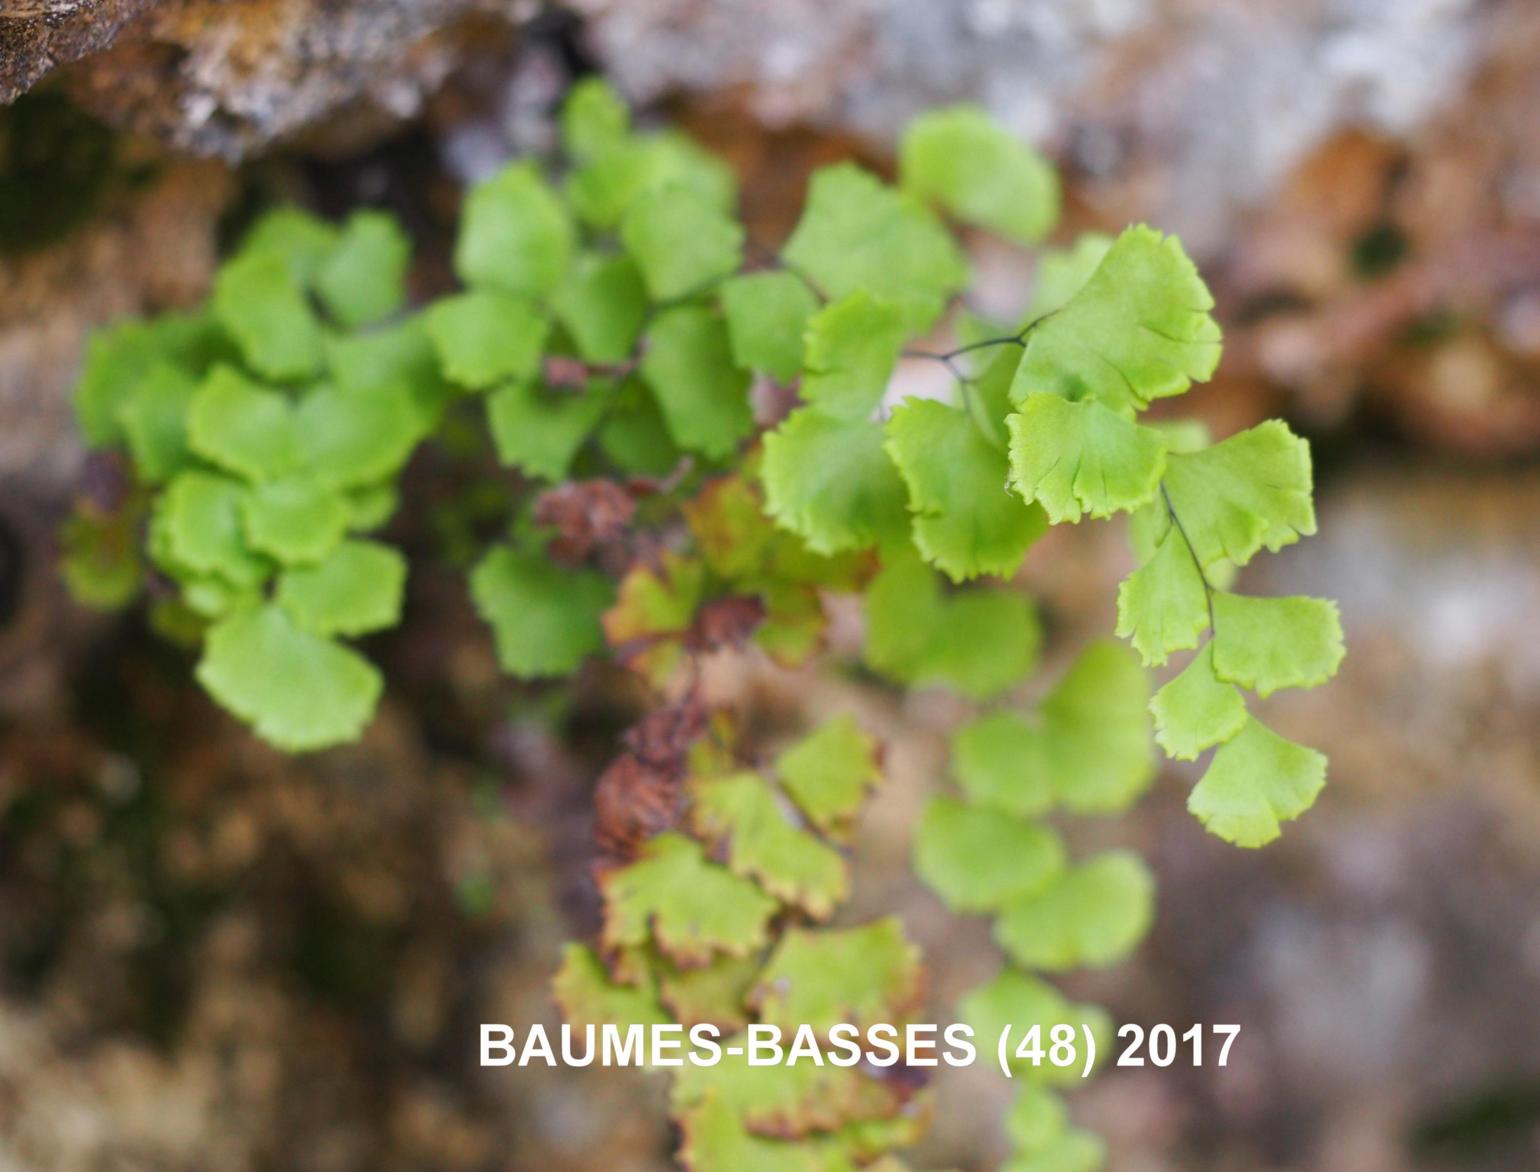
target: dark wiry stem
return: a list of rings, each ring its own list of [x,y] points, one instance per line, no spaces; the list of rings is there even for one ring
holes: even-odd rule
[[[1211,631],[1217,633],[1214,611],[1214,599],[1215,589],[1208,577],[1189,535],[1175,508],[1164,480],[1159,485],[1162,498],[1168,517],[1185,544],[1204,589]]]

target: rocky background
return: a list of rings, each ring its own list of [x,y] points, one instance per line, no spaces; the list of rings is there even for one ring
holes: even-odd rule
[[[1229,341],[1219,378],[1188,398],[1220,434],[1281,413],[1316,444],[1322,535],[1256,568],[1260,585],[1340,597],[1352,654],[1334,686],[1271,707],[1278,725],[1332,753],[1332,784],[1315,812],[1260,855],[1206,839],[1183,811],[1181,769],[1114,835],[1152,857],[1162,884],[1158,929],[1134,963],[1076,984],[1129,1020],[1245,1023],[1228,1070],[1115,1072],[1076,1096],[1076,1114],[1111,1138],[1114,1172],[1523,1172],[1540,1166],[1540,181],[1540,7],[1523,0],[583,0],[559,10],[517,0],[5,0],[0,19],[0,246],[0,1171],[657,1169],[668,1167],[660,1088],[640,1076],[479,1071],[474,1023],[551,1019],[544,986],[560,941],[587,926],[588,790],[628,705],[616,680],[594,672],[554,722],[502,683],[450,572],[414,574],[416,622],[382,648],[393,699],[362,746],[295,762],[255,746],[193,689],[182,654],[156,643],[139,618],[100,620],[68,605],[53,574],[53,534],[81,470],[67,402],[84,333],[103,321],[198,300],[222,247],[257,206],[288,197],[334,212],[361,202],[391,206],[420,237],[419,292],[444,286],[444,243],[463,182],[550,138],[550,108],[574,75],[599,69],[655,116],[678,119],[739,167],[754,235],[772,243],[793,221],[806,172],[851,151],[882,167],[907,116],[942,100],[976,99],[1061,161],[1072,193],[1067,230],[1145,219],[1181,233],[1212,279]],[[944,696],[829,692],[755,663],[713,664],[713,688],[784,730],[811,704],[849,703],[891,741],[892,784],[862,834],[857,910],[898,910],[935,956],[934,1012],[994,964],[983,926],[948,917],[907,874],[908,829],[920,801],[942,780],[942,732],[959,712]],[[1060,652],[1109,625],[1122,538],[1105,527],[1054,535],[1027,563]],[[917,1167],[992,1168],[1002,1087],[982,1069],[940,1081],[937,1124]],[[982,251],[983,294],[1006,303],[1027,275],[1015,253]],[[421,471],[423,512],[441,485]]]

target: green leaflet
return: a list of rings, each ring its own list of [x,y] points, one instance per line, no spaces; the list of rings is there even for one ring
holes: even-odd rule
[[[880,402],[896,364],[906,334],[899,310],[894,304],[874,297],[863,288],[824,307],[808,319],[805,336],[806,359],[801,392],[804,401],[834,420],[853,421],[867,418]]]
[[[271,254],[282,258],[295,284],[309,287],[337,246],[340,234],[335,226],[304,210],[292,207],[280,207],[266,212],[259,217],[241,241],[240,255]]]
[[[277,380],[302,379],[318,374],[323,357],[321,325],[282,254],[260,250],[246,252],[222,266],[214,282],[213,310],[220,323],[236,341],[249,365],[262,376]]]
[[[385,385],[356,389],[324,386],[311,391],[295,405],[290,397],[257,384],[228,368],[216,367],[192,399],[187,414],[191,443],[197,454],[251,481],[270,484],[281,480],[310,483],[329,490],[371,485],[399,471],[420,436],[423,424],[403,386]]]
[[[814,919],[826,919],[848,894],[848,871],[843,856],[803,828],[765,781],[750,772],[699,780],[692,788],[693,802],[692,817],[695,830],[724,850],[728,867],[736,874],[755,879],[772,896],[805,909]]]
[[[857,1122],[843,1128],[832,1137],[829,1145],[835,1149],[830,1161],[846,1157],[856,1161],[876,1159],[876,1162],[857,1166],[867,1168],[874,1172],[912,1172],[911,1166],[892,1154],[893,1149],[912,1147],[922,1139],[928,1125],[924,1110],[927,1099],[922,1095],[911,1108],[893,1114],[889,1117]],[[839,1167],[838,1163],[831,1163],[830,1167]]]
[[[840,299],[864,288],[898,305],[906,331],[920,333],[936,319],[949,296],[965,283],[968,271],[961,251],[931,212],[913,197],[894,191],[864,169],[848,162],[822,168],[813,175],[802,217],[781,253],[784,260],[831,299]]]
[[[1269,421],[1199,451],[1170,454],[1164,479],[1175,513],[1180,517],[1198,557],[1205,567],[1224,561],[1244,566],[1261,547],[1274,551],[1315,532],[1310,453],[1307,442],[1293,435],[1282,421]]]
[[[357,739],[374,712],[383,685],[378,671],[359,655],[333,641],[298,627],[277,604],[235,611],[210,628],[196,675],[217,701],[252,726],[266,741],[288,752],[315,750]]]
[[[1096,812],[1123,808],[1145,790],[1154,777],[1148,712],[1149,686],[1147,675],[1130,653],[1115,643],[1105,641],[1091,644],[1041,705],[1048,760],[1061,801],[1072,810]]]
[[[1119,414],[1145,407],[1151,400],[1183,393],[1195,381],[1205,381],[1213,374],[1220,356],[1220,330],[1210,315],[1214,300],[1176,239],[1138,225],[1122,232],[1084,286],[1050,316],[1040,320],[1029,334],[1010,394],[1020,404],[1035,392],[1052,392],[1070,399],[1094,399]]]
[[[914,556],[900,556],[888,562],[869,584],[864,599],[865,632],[864,659],[874,670],[891,678],[907,681],[919,679],[932,660],[939,657],[935,633],[940,627],[946,604],[936,575]]]
[[[694,619],[696,607],[701,603],[705,576],[701,563],[666,550],[656,568],[642,561],[632,567],[621,582],[615,603],[602,617],[603,630],[610,646],[628,665],[662,687],[680,664],[684,651],[684,635]]]
[[[1169,757],[1184,760],[1194,759],[1206,748],[1227,741],[1240,731],[1247,721],[1245,702],[1235,687],[1218,679],[1213,670],[1214,643],[1210,641],[1192,659],[1185,669],[1156,692],[1151,702],[1156,740]]]
[[[557,482],[566,476],[573,458],[599,422],[613,394],[613,384],[605,380],[593,380],[581,391],[550,391],[535,383],[512,383],[492,393],[486,403],[488,423],[500,462],[538,478]]]
[[[927,804],[917,826],[914,861],[917,874],[953,910],[960,913],[998,910],[1048,884],[1065,864],[1065,849],[1055,833],[1036,823],[1009,817],[997,809],[966,804],[949,797],[935,797]]]
[[[346,327],[356,327],[377,321],[400,309],[406,298],[405,280],[411,259],[411,243],[393,217],[385,213],[362,211],[350,216],[336,244],[315,273],[316,293],[335,319]]]
[[[1057,1094],[1029,1084],[1019,1091],[1005,1118],[1005,1129],[1013,1145],[1019,1150],[1033,1151],[1042,1149],[1063,1134],[1068,1124],[1068,1113],[1063,1101]]]
[[[134,600],[144,586],[144,561],[138,544],[136,528],[140,519],[133,511],[103,515],[88,506],[78,506],[61,531],[62,553],[60,571],[72,598],[80,604],[94,610],[109,611],[122,609]]]
[[[630,131],[630,113],[624,102],[607,81],[595,75],[578,80],[568,93],[560,112],[560,126],[563,148],[575,159],[582,160],[598,155],[621,144]]]
[[[564,277],[574,248],[575,232],[566,209],[532,163],[513,163],[471,189],[466,198],[454,258],[455,271],[467,285],[536,298],[548,295],[558,287]]]
[[[1171,524],[1151,557],[1119,586],[1117,635],[1131,640],[1146,665],[1164,665],[1172,651],[1193,649],[1210,623],[1208,589],[1191,551],[1176,526]]]
[[[424,315],[420,314],[392,324],[354,333],[329,333],[324,346],[327,368],[335,382],[351,390],[369,390],[383,386],[440,381],[439,360],[427,330]]]
[[[713,572],[728,580],[747,579],[761,572],[774,544],[780,538],[794,543],[796,539],[776,531],[762,513],[762,499],[750,482],[740,476],[718,478],[708,483],[697,496],[681,507],[701,557]]]
[[[730,1109],[742,1123],[758,1132],[786,1136],[809,1136],[815,1132],[836,1130],[851,1121],[876,1122],[902,1108],[903,1097],[861,1069],[814,1064],[811,1060],[774,1064],[751,1064],[745,1057],[726,1054],[716,1066],[687,1066],[679,1071],[670,1100],[675,1114],[688,1113],[710,1100]],[[746,1037],[736,1035],[725,1040],[724,1049],[743,1046]]]
[[[1006,1119],[1007,1132],[1015,1149],[1014,1155],[1003,1164],[1000,1172],[1099,1172],[1106,1160],[1105,1144],[1096,1136],[1070,1126],[1062,1100],[1051,1092],[1029,1084],[1020,1091]]]
[[[1152,421],[1151,426],[1161,433],[1169,453],[1187,454],[1208,448],[1213,440],[1206,422],[1196,419],[1167,419]]]
[[[1043,251],[1038,261],[1032,299],[1026,318],[1029,323],[1037,321],[1067,304],[1085,285],[1104,259],[1114,242],[1113,238],[1097,232],[1087,232],[1078,236],[1070,248]]]
[[[875,742],[847,715],[830,720],[776,758],[776,770],[784,788],[813,825],[825,833],[842,840],[849,835],[856,812],[880,779]]]
[[[679,1022],[686,1025],[708,1022],[725,1031],[739,1031],[748,1021],[747,994],[761,967],[763,958],[755,954],[741,958],[723,958],[704,968],[681,968],[659,956],[655,963],[660,999]]]
[[[918,1003],[923,991],[918,949],[906,939],[898,919],[889,917],[859,927],[842,930],[791,929],[785,933],[767,963],[750,998],[758,1007],[762,1021],[779,1025],[789,1034],[805,1023],[821,1033],[844,1021],[862,1027],[875,1023],[901,1021]]]
[[[1009,903],[996,922],[995,938],[1007,954],[1021,965],[1053,972],[1084,966],[1101,967],[1123,960],[1144,937],[1154,917],[1154,880],[1140,858],[1129,852],[1110,852],[1056,875],[1040,888]]]
[[[1032,244],[1049,232],[1058,218],[1060,201],[1058,177],[1050,164],[976,107],[958,106],[925,113],[908,126],[899,151],[902,189],[933,201],[960,220],[1000,234],[1024,244]]]
[[[1119,644],[1104,640],[1090,645],[1040,705],[1030,737],[1020,740],[1021,771],[1046,775],[1059,802],[1073,811],[1101,814],[1126,808],[1146,789],[1155,776],[1150,744],[1148,680],[1136,657]]]
[[[753,883],[708,860],[699,844],[679,833],[665,832],[645,841],[637,861],[600,877],[605,906],[602,940],[607,948],[637,948],[651,941],[676,962],[685,965],[704,964],[719,954],[742,957],[765,942],[767,923],[777,904]]]
[[[776,527],[765,513],[762,494],[745,475],[721,477],[709,482],[695,498],[682,504],[682,511],[699,549],[710,568],[725,579],[743,583],[776,582],[795,585],[814,584],[841,591],[853,589],[860,576],[861,559],[857,556],[827,557],[813,553],[795,535]]]
[[[802,584],[768,583],[758,591],[766,609],[765,619],[755,633],[755,642],[776,663],[789,667],[803,665],[822,645],[827,624],[823,606],[817,591],[813,586]]]
[[[740,367],[765,372],[779,382],[788,383],[795,378],[803,366],[804,334],[809,319],[819,307],[816,296],[797,275],[784,271],[769,271],[738,276],[722,283],[719,290],[734,359]]]
[[[1188,808],[1214,835],[1243,847],[1259,847],[1278,837],[1281,823],[1292,819],[1309,809],[1325,784],[1326,760],[1322,754],[1283,738],[1252,717],[1240,731],[1217,750],[1208,769],[1189,795]]]
[[[930,644],[912,669],[914,682],[940,684],[976,700],[991,699],[1024,680],[1038,658],[1042,636],[1036,612],[1026,597],[1008,590],[973,589],[945,598],[940,613],[941,626],[932,632]]]
[[[1215,632],[1213,643],[1213,668],[1218,678],[1252,689],[1264,698],[1282,688],[1310,688],[1333,677],[1345,654],[1342,631],[1335,602],[1307,597],[1251,597],[1218,591],[1214,598]]]
[[[1019,353],[1014,346],[1002,345],[981,350],[974,357],[971,386],[959,386],[960,405],[967,410],[991,445],[1002,451],[1007,451],[1009,436],[1005,420],[1015,409],[1009,398],[1009,388]]]
[[[351,517],[345,501],[332,489],[307,475],[296,475],[255,485],[240,499],[241,517],[247,539],[252,548],[266,554],[285,564],[317,562],[334,549],[345,533]]]
[[[399,620],[407,566],[398,550],[373,541],[350,540],[341,542],[319,563],[287,569],[279,579],[276,600],[300,626],[319,635],[355,636],[395,626]]]
[[[183,573],[177,577],[182,589],[182,599],[172,601],[172,605],[201,620],[214,620],[222,618],[236,610],[255,605],[260,601],[260,594],[252,588],[234,585],[218,575],[203,575]],[[201,624],[185,642],[189,646],[194,646],[204,633]]]
[[[591,363],[619,363],[627,359],[641,334],[647,314],[647,291],[636,263],[624,255],[580,254],[551,300],[551,308],[577,348],[578,356]]]
[[[1048,982],[1015,969],[1003,968],[994,978],[970,991],[959,1002],[955,1019],[973,1026],[976,1038],[997,1039],[1008,1025],[1011,1030],[1010,1063],[1014,1075],[1032,1085],[1078,1085],[1083,1077],[1080,1065],[1065,1069],[1045,1062],[1036,1067],[1013,1055],[1026,1030],[1035,1025],[1040,1027],[1045,1049],[1053,1026],[1070,1025],[1083,1045],[1082,1029],[1089,1026],[1099,1055],[1106,1057],[1112,1034],[1112,1024],[1105,1011],[1093,1005],[1072,1003]]]
[[[730,211],[736,199],[736,181],[730,168],[681,134],[666,131],[657,134],[623,138],[604,145],[567,177],[566,194],[575,213],[593,228],[604,233],[618,228],[630,206],[644,194],[671,186],[684,186],[702,196],[713,208]]]
[[[648,346],[641,365],[641,375],[654,392],[668,432],[680,448],[714,458],[726,457],[752,431],[753,421],[748,396],[748,376],[733,366],[724,322],[704,308],[689,306],[669,310],[658,317],[648,334]]]
[[[662,477],[667,475],[685,458],[669,433],[655,397],[640,379],[633,376],[622,381],[597,434],[598,445],[603,454],[623,472],[633,475]]]
[[[399,394],[314,391],[295,412],[287,397],[262,387],[227,367],[217,367],[183,406],[194,447],[201,456],[258,482],[250,487],[214,474],[188,470],[174,478],[151,516],[152,550],[158,564],[181,583],[190,608],[215,619],[250,599],[272,570],[266,555],[286,565],[320,561],[342,541],[343,530],[360,522],[359,504],[336,491],[341,485],[388,474],[403,460],[417,437]],[[318,467],[326,468],[323,476],[290,469]]]
[[[1046,812],[1054,804],[1055,790],[1040,743],[1038,727],[1018,713],[1002,710],[981,717],[955,731],[952,742],[952,771],[961,789],[976,805],[1012,815],[1029,816]]]
[[[344,494],[349,513],[349,531],[363,533],[378,530],[388,523],[400,506],[400,495],[393,484],[384,484],[353,489]]]
[[[209,472],[187,471],[175,476],[156,503],[151,525],[151,548],[154,555],[158,544],[164,557],[155,557],[164,568],[218,576],[237,586],[253,587],[264,581],[272,565],[248,544],[240,515],[247,490],[236,481]]]
[[[482,390],[506,381],[528,379],[537,374],[549,327],[545,319],[526,300],[490,290],[479,290],[447,298],[436,303],[426,314],[426,327],[448,379],[473,390]]]
[[[372,484],[399,472],[422,435],[422,419],[406,388],[392,385],[362,391],[324,385],[308,393],[299,402],[296,419],[298,464],[319,482],[333,488],[350,488]]]
[[[1018,414],[1009,416],[1011,485],[1026,500],[1039,502],[1052,523],[1077,522],[1086,514],[1099,519],[1137,508],[1153,498],[1165,467],[1166,451],[1159,432],[1122,417],[1096,400],[1070,401],[1051,394],[1030,394]]]
[[[196,383],[180,368],[164,362],[156,362],[138,379],[118,407],[117,422],[140,477],[150,484],[168,480],[187,463],[187,412],[196,390]]]
[[[186,411],[189,444],[199,456],[252,482],[274,479],[292,470],[297,446],[289,398],[248,379],[229,366],[217,366],[197,389]]]
[[[1047,519],[1040,506],[1025,503],[1007,488],[1008,465],[1005,452],[988,442],[966,411],[930,400],[910,399],[897,408],[887,423],[885,448],[905,481],[914,518],[913,540],[923,556],[957,582],[985,573],[1009,578],[1018,569],[1027,549],[1047,529]]]
[[[567,1021],[575,1026],[614,1024],[623,1026],[664,1024],[671,1019],[659,1002],[656,991],[648,987],[622,984],[614,981],[594,949],[568,942],[563,949],[561,965],[552,982],[553,996]]]
[[[1098,1172],[1105,1167],[1107,1156],[1106,1143],[1096,1135],[1079,1129],[1066,1129],[1063,1133],[1046,1142],[1041,1148],[1017,1153],[1001,1166],[1000,1172]]]
[[[704,563],[736,592],[757,595],[764,608],[763,620],[755,631],[754,640],[777,662],[791,666],[804,662],[820,645],[826,624],[819,588],[852,590],[860,569],[859,557],[826,557],[812,553],[795,535],[777,528],[765,513],[759,490],[741,475],[710,481],[696,497],[681,506]]]
[[[706,197],[689,187],[681,185],[646,192],[630,205],[621,224],[621,240],[643,275],[649,293],[655,300],[665,301],[698,292],[735,271],[742,262],[743,228]]]
[[[125,441],[121,416],[140,384],[159,367],[168,367],[195,381],[212,362],[235,355],[232,347],[206,312],[188,314],[172,313],[151,321],[127,320],[92,334],[88,340],[83,367],[75,393],[76,419],[87,444],[97,449]],[[156,379],[169,379],[163,372]]]
[[[141,377],[162,357],[153,337],[152,327],[146,322],[128,320],[95,332],[88,337],[81,373],[75,389],[74,400],[77,425],[88,447],[101,448],[120,442],[123,438],[119,416],[121,406]]]
[[[864,421],[838,421],[810,407],[793,411],[779,427],[765,436],[762,472],[768,513],[780,524],[802,537],[812,551],[826,555],[902,542],[909,530],[903,481],[884,449],[882,431]]]
[[[732,1169],[739,1172],[855,1172],[853,1163],[830,1163],[828,1154],[819,1152],[813,1144],[790,1143],[764,1137],[751,1131],[726,1103],[709,1098],[681,1118],[681,1127],[684,1137],[680,1158],[685,1167],[696,1169]]]
[[[871,582],[865,597],[866,635],[864,658],[873,669],[889,677],[916,686],[941,684],[975,699],[989,699],[1022,681],[1036,661],[1041,641],[1040,625],[1028,599],[1019,593],[975,588],[943,596],[937,576],[913,556],[896,558]]]
[[[424,435],[436,428],[448,403],[457,392],[441,374],[439,360],[421,315],[390,326],[352,335],[329,335],[325,342],[326,363],[334,383],[346,392],[376,391],[399,399],[404,395],[411,408],[417,432]]]
[[[565,570],[544,556],[522,553],[508,546],[496,546],[480,561],[470,575],[471,592],[478,613],[492,627],[500,666],[514,676],[533,678],[566,674],[576,669],[584,658],[604,645],[600,616],[613,597],[609,581],[592,570]]]
[[[658,570],[644,562],[634,565],[622,582],[614,607],[604,617],[604,626],[611,643],[618,646],[639,638],[664,634],[677,634],[687,629],[701,600],[704,574],[699,563],[668,551],[663,554]]]

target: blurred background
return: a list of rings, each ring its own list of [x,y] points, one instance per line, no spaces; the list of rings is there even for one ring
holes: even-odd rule
[[[185,654],[156,641],[140,614],[106,619],[72,607],[57,580],[55,530],[82,483],[68,397],[86,332],[104,321],[197,302],[221,251],[260,206],[291,198],[332,215],[362,203],[390,207],[419,238],[418,294],[448,287],[447,245],[462,184],[552,140],[551,109],[575,75],[602,71],[651,117],[679,121],[738,167],[752,234],[773,245],[793,224],[808,171],[851,153],[882,170],[907,118],[934,103],[974,99],[1057,159],[1070,189],[1065,233],[1144,220],[1180,234],[1211,280],[1228,339],[1219,377],[1183,401],[1222,435],[1276,413],[1312,439],[1321,535],[1251,567],[1252,585],[1340,598],[1351,655],[1331,687],[1269,702],[1269,721],[1331,754],[1330,786],[1315,810],[1264,852],[1240,852],[1205,836],[1182,809],[1191,772],[1171,768],[1135,816],[1077,833],[1144,850],[1160,876],[1158,927],[1132,963],[1069,984],[1129,1021],[1242,1023],[1228,1069],[1108,1072],[1074,1096],[1076,1117],[1108,1136],[1115,1172],[1521,1172],[1540,1165],[1540,6],[1523,0],[585,0],[560,9],[517,0],[6,0],[0,18],[0,315],[0,1171],[646,1170],[670,1167],[662,1085],[637,1073],[479,1070],[475,1024],[555,1019],[545,989],[561,941],[591,928],[591,784],[638,701],[612,673],[593,667],[568,695],[507,685],[452,569],[426,554],[477,542],[486,519],[430,454],[414,472],[398,537],[416,556],[406,627],[373,647],[391,682],[382,716],[359,747],[292,761],[259,746],[197,692]],[[810,680],[743,660],[712,664],[710,685],[772,738],[828,703],[850,706],[890,744],[891,784],[861,828],[855,913],[897,910],[932,957],[932,1020],[996,965],[985,924],[953,919],[907,873],[908,834],[920,802],[944,782],[944,731],[964,710],[947,696]],[[1055,658],[1112,626],[1114,587],[1128,556],[1116,525],[1053,533],[1029,558],[1022,580],[1041,598]],[[1005,1148],[996,1123],[1008,1089],[982,1067],[940,1078],[935,1126],[915,1166],[991,1169]],[[981,296],[1005,303],[1031,279],[1028,257],[978,241]]]

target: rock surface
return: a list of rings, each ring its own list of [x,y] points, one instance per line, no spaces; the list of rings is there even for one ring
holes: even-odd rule
[[[12,0],[0,14],[0,104],[12,101],[57,66],[98,51],[110,44],[124,25],[153,4],[157,0]]]
[[[511,27],[533,16],[537,6],[524,0],[254,0],[26,0],[37,16],[0,16],[0,100],[11,100],[55,66],[96,52],[88,62],[66,73],[77,98],[116,124],[155,135],[180,150],[236,160],[326,122],[325,144],[337,149],[362,142],[420,111],[422,103],[472,51],[483,52]]]
[[[772,5],[740,0],[576,0],[591,22],[593,44],[612,75],[637,98],[649,99],[677,88],[742,93],[752,112],[770,122],[806,121],[851,127],[888,141],[920,110],[942,102],[979,101],[1027,139],[1055,146],[1090,177],[1103,182],[1142,170],[1140,209],[1206,249],[1218,242],[1237,206],[1261,200],[1300,161],[1337,131],[1354,126],[1401,138],[1456,96],[1488,51],[1495,17],[1472,0],[1198,0],[1109,0],[1067,6],[1054,0],[966,0],[948,5],[872,0],[834,6],[801,0]]]
[[[54,245],[0,256],[0,485],[57,491],[71,480],[78,466],[70,393],[86,335],[94,326],[122,317],[187,305],[204,296],[216,258],[216,221],[234,192],[233,176],[219,164],[192,160],[155,165],[138,185],[109,186],[86,213],[88,218]]]

